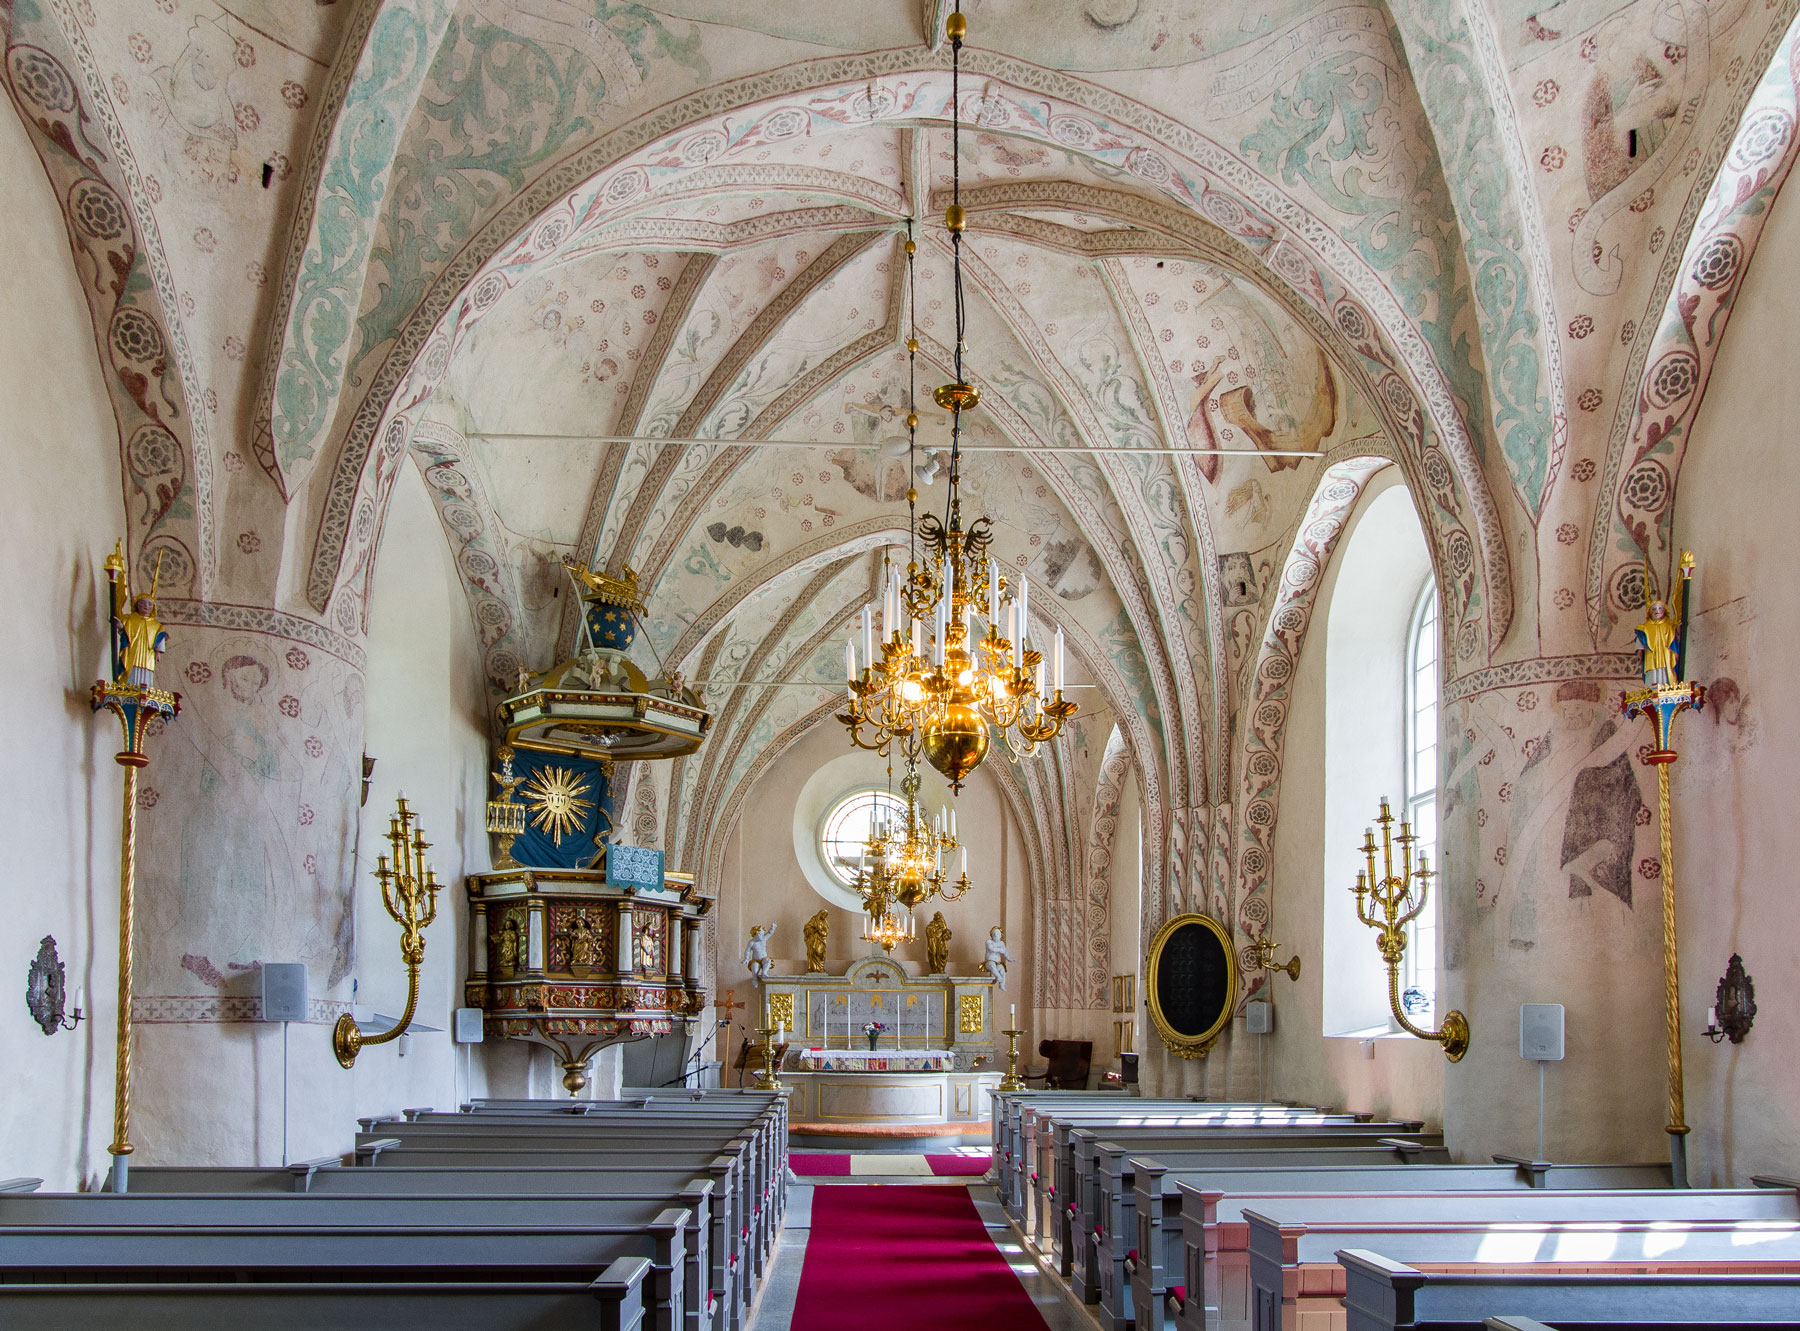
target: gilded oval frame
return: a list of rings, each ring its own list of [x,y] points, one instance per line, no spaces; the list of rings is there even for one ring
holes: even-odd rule
[[[1149,946],[1144,978],[1147,1008],[1152,1025],[1171,1052],[1184,1059],[1204,1058],[1223,1033],[1235,1010],[1240,982],[1236,953],[1228,932],[1218,920],[1201,913],[1186,913],[1171,918],[1158,929]],[[1188,926],[1200,926],[1215,936],[1226,964],[1226,994],[1216,1018],[1206,1030],[1198,1034],[1183,1032],[1174,1027],[1163,1013],[1158,984],[1159,968],[1164,950],[1177,933]]]

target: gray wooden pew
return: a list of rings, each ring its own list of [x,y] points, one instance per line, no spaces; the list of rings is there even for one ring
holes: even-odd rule
[[[639,1331],[647,1325],[644,1293],[652,1263],[639,1256],[615,1259],[593,1281],[463,1282],[374,1284],[325,1280],[252,1284],[192,1284],[157,1282],[0,1284],[0,1324],[42,1331],[93,1331],[97,1327],[120,1327],[138,1331],[194,1331],[195,1327],[218,1326],[237,1331],[367,1331],[374,1326],[384,1331]]]
[[[1256,1331],[1295,1331],[1304,1316],[1315,1331],[1340,1328],[1348,1275],[1335,1254],[1341,1249],[1377,1251],[1389,1260],[1413,1266],[1519,1271],[1530,1266],[1533,1276],[1599,1270],[1684,1272],[1727,1264],[1735,1271],[1762,1269],[1800,1276],[1800,1223],[1780,1221],[1535,1221],[1507,1224],[1476,1220],[1424,1222],[1381,1220],[1314,1223],[1290,1218],[1303,1212],[1302,1203],[1284,1203],[1275,1216],[1246,1208],[1250,1277],[1250,1325]],[[1510,1311],[1534,1314],[1533,1307],[1513,1307]],[[1491,1304],[1479,1316],[1503,1309]]]
[[[604,1198],[646,1173],[627,1164],[573,1168],[550,1164],[522,1167],[437,1168],[400,1166],[360,1169],[337,1167],[311,1169],[303,1176],[313,1196],[493,1197],[497,1199],[583,1197]],[[707,1288],[717,1294],[721,1331],[741,1326],[754,1293],[753,1264],[748,1258],[742,1208],[755,1202],[738,1191],[741,1170],[735,1157],[719,1156],[710,1168],[691,1171],[711,1178],[715,1185],[709,1253],[712,1271]],[[278,1194],[287,1192],[295,1176],[287,1168],[178,1167],[144,1167],[133,1171],[131,1197],[177,1194]]]
[[[1789,1328],[1800,1325],[1800,1274],[1765,1275],[1701,1271],[1642,1273],[1586,1273],[1544,1270],[1426,1272],[1368,1250],[1344,1249],[1335,1255],[1346,1275],[1343,1327],[1348,1331],[1476,1331],[1486,1325],[1522,1328],[1526,1318],[1563,1328],[1639,1328],[1681,1326]],[[1503,1321],[1493,1310],[1506,1308]]]
[[[1227,1126],[1192,1125],[1174,1130],[1067,1129],[1057,1123],[1048,1188],[1041,1177],[1034,1185],[1034,1214],[1041,1222],[1034,1230],[1041,1246],[1047,1239],[1061,1275],[1068,1277],[1073,1269],[1075,1236],[1082,1225],[1090,1233],[1104,1211],[1126,1204],[1130,1179],[1127,1158],[1132,1155],[1193,1151],[1360,1148],[1381,1150],[1384,1164],[1447,1158],[1440,1134],[1396,1134],[1393,1125],[1273,1125],[1243,1129]],[[1113,1228],[1110,1232],[1128,1237],[1128,1230]],[[1104,1186],[1099,1177],[1103,1169],[1110,1173]],[[1120,1214],[1114,1224],[1128,1218]]]
[[[563,1240],[599,1226],[596,1232],[611,1233],[619,1223],[659,1219],[671,1202],[692,1212],[693,1224],[685,1239],[682,1299],[686,1331],[704,1331],[713,1325],[711,1291],[727,1289],[712,1245],[723,1237],[712,1224],[713,1182],[673,1172],[661,1175],[618,1175],[606,1195],[498,1196],[487,1192],[462,1196],[390,1193],[296,1193],[165,1195],[139,1193],[45,1194],[0,1198],[0,1229],[144,1227],[161,1231],[185,1226],[218,1228],[393,1227],[471,1228],[484,1233],[511,1226],[522,1232],[550,1228]],[[336,1177],[361,1182],[378,1171],[337,1170]],[[11,1254],[0,1253],[0,1271]]]
[[[1291,1107],[1263,1102],[1206,1101],[1196,1096],[1156,1098],[1123,1098],[1115,1094],[1068,1091],[995,1092],[991,1128],[994,1157],[1001,1185],[1002,1200],[1013,1220],[1023,1223],[1025,1202],[1022,1186],[1025,1175],[1031,1171],[1030,1147],[1024,1124],[1029,1111],[1066,1112],[1086,1107],[1119,1115],[1128,1112],[1153,1112],[1165,1109],[1203,1108],[1214,1113],[1283,1110]]]
[[[710,1120],[687,1113],[683,1109],[668,1113],[632,1112],[574,1116],[434,1114],[416,1111],[413,1121],[371,1120],[372,1129],[357,1135],[356,1154],[358,1164],[376,1163],[388,1152],[404,1155],[416,1147],[443,1144],[449,1149],[463,1149],[469,1144],[502,1144],[509,1149],[563,1148],[624,1153],[639,1159],[646,1145],[657,1150],[704,1149],[712,1143],[725,1150],[732,1142],[748,1143],[747,1186],[761,1201],[750,1213],[759,1277],[779,1234],[784,1209],[787,1168],[785,1135],[775,1130],[778,1120],[767,1112],[741,1124],[729,1118]]]
[[[1134,1319],[1126,1262],[1135,1242],[1134,1194],[1128,1164],[1131,1152],[1115,1143],[1097,1143],[1095,1167],[1076,1181],[1077,1196],[1086,1196],[1088,1211],[1065,1215],[1070,1267],[1068,1278],[1085,1301],[1098,1303],[1101,1323],[1115,1331]],[[1449,1157],[1442,1147],[1395,1139],[1368,1138],[1363,1146],[1326,1144],[1300,1137],[1284,1138],[1271,1136],[1257,1148],[1167,1151],[1162,1153],[1183,1168],[1229,1167],[1239,1170],[1312,1164],[1316,1167],[1412,1166],[1414,1160],[1448,1164]]]
[[[364,1224],[124,1225],[78,1224],[0,1227],[0,1287],[25,1284],[137,1284],[153,1279],[190,1284],[325,1280],[378,1287],[385,1283],[467,1282],[471,1276],[501,1285],[536,1281],[589,1284],[620,1257],[649,1258],[652,1293],[646,1297],[655,1331],[685,1331],[685,1242],[696,1226],[692,1211],[669,1206],[642,1219],[572,1227],[507,1225],[502,1227]]]
[[[1256,1237],[1248,1215],[1279,1216],[1283,1243],[1302,1234],[1345,1226],[1397,1228],[1410,1235],[1432,1229],[1491,1235],[1509,1229],[1527,1232],[1543,1224],[1557,1225],[1559,1234],[1581,1225],[1599,1231],[1615,1226],[1730,1224],[1739,1221],[1800,1227],[1800,1194],[1739,1190],[1632,1190],[1588,1191],[1524,1188],[1502,1192],[1310,1193],[1283,1196],[1255,1189],[1213,1202],[1205,1234],[1184,1237],[1188,1276],[1180,1326],[1247,1327],[1253,1306],[1251,1245]],[[1336,1268],[1308,1267],[1299,1278],[1301,1295],[1310,1287],[1341,1289],[1342,1275]],[[1311,1254],[1320,1255],[1320,1243],[1311,1243]],[[1564,1237],[1558,1243],[1580,1242]]]
[[[1175,1319],[1178,1331],[1203,1331],[1220,1320],[1218,1294],[1203,1304],[1202,1291],[1219,1291],[1228,1276],[1218,1271],[1221,1261],[1232,1263],[1232,1294],[1224,1301],[1236,1309],[1235,1321],[1248,1321],[1248,1261],[1242,1209],[1274,1200],[1356,1192],[1377,1195],[1579,1189],[1618,1192],[1668,1188],[1668,1165],[1486,1165],[1410,1165],[1356,1169],[1299,1167],[1259,1171],[1173,1170],[1160,1160],[1135,1160],[1138,1263],[1131,1278],[1133,1306],[1141,1320],[1151,1308],[1146,1328],[1164,1327],[1170,1289],[1182,1290]]]

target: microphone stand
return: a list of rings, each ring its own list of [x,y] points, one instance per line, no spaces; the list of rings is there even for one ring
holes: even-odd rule
[[[677,1085],[686,1085],[686,1078],[698,1069],[708,1048],[716,1040],[717,1032],[730,1026],[729,1020],[722,1019],[715,1022],[715,1026],[707,1035],[698,1049],[684,1063],[682,1070],[676,1079],[658,1084],[659,1088]]]

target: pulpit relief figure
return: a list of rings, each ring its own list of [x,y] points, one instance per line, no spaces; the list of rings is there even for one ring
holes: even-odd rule
[[[829,912],[823,908],[813,916],[809,918],[803,929],[807,955],[807,972],[814,974],[825,972],[829,925]]]
[[[1006,968],[1012,959],[1011,955],[1004,941],[1002,927],[994,926],[991,930],[985,945],[983,969],[994,979],[997,986],[1002,991],[1006,990]]]
[[[949,949],[952,933],[940,911],[935,912],[925,931],[927,950],[927,974],[935,975],[947,973]]]
[[[516,919],[509,914],[499,931],[497,941],[496,971],[503,974],[509,974],[517,971],[520,951],[519,931]]]
[[[753,978],[760,981],[768,977],[772,969],[772,963],[768,955],[767,945],[777,926],[773,923],[766,925],[753,925],[743,956],[743,965]]]

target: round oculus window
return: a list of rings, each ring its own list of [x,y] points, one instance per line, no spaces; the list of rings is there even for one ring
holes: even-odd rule
[[[905,804],[901,798],[884,789],[863,789],[847,795],[831,806],[823,818],[820,828],[821,857],[828,871],[837,882],[846,887],[853,886],[860,858],[877,822],[884,820],[897,824],[904,818]]]

